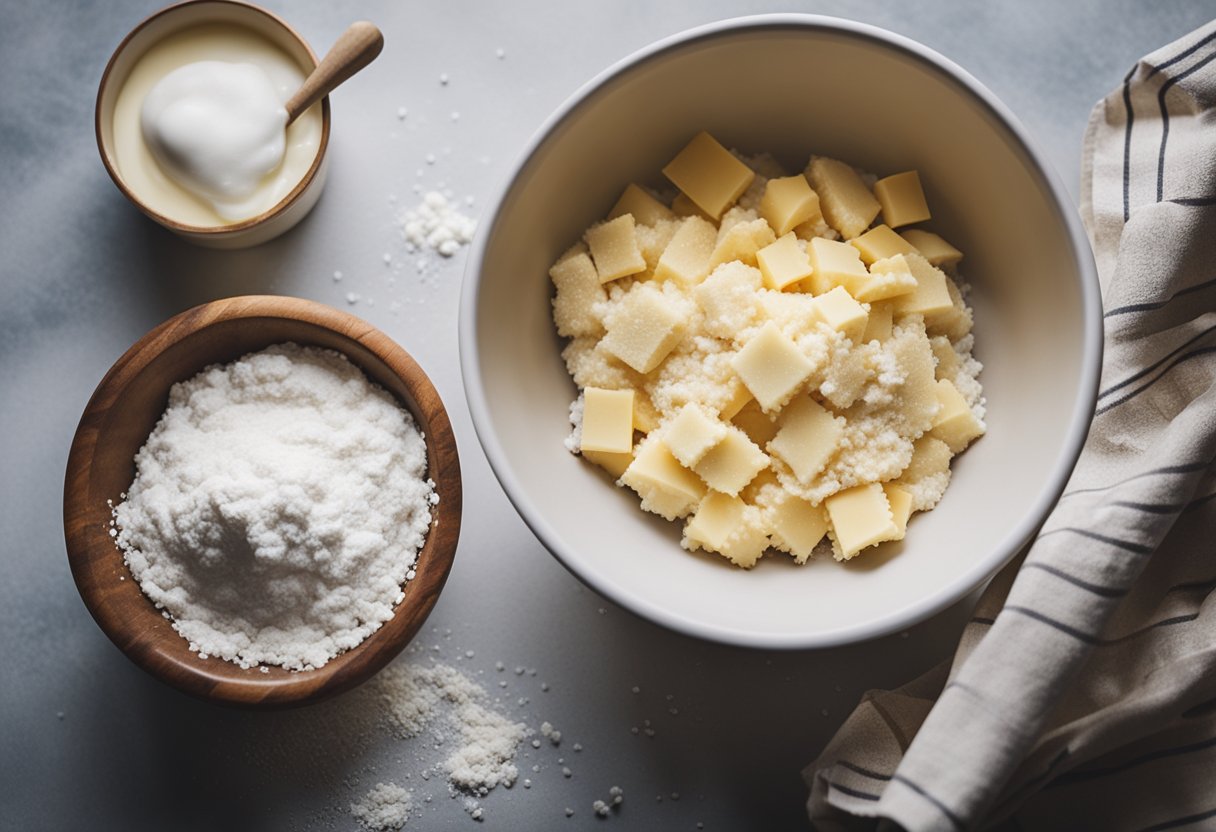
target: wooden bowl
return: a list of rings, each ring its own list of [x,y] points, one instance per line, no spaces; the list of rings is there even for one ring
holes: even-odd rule
[[[81,597],[103,631],[135,663],[159,679],[193,696],[230,705],[263,708],[286,707],[312,703],[349,689],[368,679],[402,650],[423,625],[450,571],[459,535],[462,493],[457,447],[446,410],[426,374],[399,345],[361,319],[319,303],[285,297],[247,296],[209,302],[177,315],[146,334],[115,363],[97,387],[82,416],[72,444],[65,477],[64,522],[69,562]],[[355,648],[310,671],[291,672],[278,667],[245,669],[222,659],[201,660],[139,589],[110,533],[110,499],[116,504],[135,478],[134,456],[166,409],[170,387],[213,364],[233,361],[246,353],[287,341],[337,350],[393,395],[411,412],[425,436],[429,473],[440,499],[412,578],[393,617]]]

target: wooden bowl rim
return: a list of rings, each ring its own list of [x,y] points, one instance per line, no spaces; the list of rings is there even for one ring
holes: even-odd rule
[[[72,442],[65,474],[64,519],[66,550],[75,584],[88,610],[104,633],[128,658],[157,679],[192,696],[217,703],[250,708],[283,708],[315,703],[361,684],[387,664],[416,636],[436,602],[454,562],[462,515],[462,488],[458,450],[446,408],[428,376],[403,347],[363,319],[321,303],[292,297],[248,295],[207,302],[175,315],[141,337],[108,370],[86,405]],[[107,406],[163,352],[210,326],[240,319],[286,319],[315,326],[362,346],[399,378],[414,400],[412,407],[388,390],[414,417],[427,442],[428,472],[441,499],[432,509],[432,523],[418,556],[417,577],[407,585],[404,599],[394,607],[394,616],[355,647],[314,670],[266,674],[214,657],[203,661],[189,653],[192,662],[162,651],[151,636],[124,647],[124,639],[138,623],[104,601],[100,589],[85,577],[92,560],[113,558],[128,581],[136,585],[120,551],[101,524],[80,522],[99,508],[87,484]],[[412,586],[424,584],[424,578],[435,583],[429,594],[410,593]],[[173,662],[168,669],[152,659],[157,657]],[[354,365],[364,370],[357,359],[339,349]],[[140,591],[150,611],[159,613]],[[85,476],[83,488],[76,483],[79,476]]]
[[[266,9],[245,0],[183,0],[158,10],[146,17],[126,35],[113,52],[102,74],[95,101],[94,116],[95,138],[103,164],[113,182],[124,195],[147,216],[175,232],[217,237],[234,235],[260,225],[284,213],[301,198],[318,174],[328,149],[331,126],[331,112],[328,95],[321,99],[322,129],[317,151],[308,169],[292,189],[277,203],[262,213],[238,222],[215,226],[198,226],[180,222],[151,208],[128,186],[112,160],[103,136],[102,99],[110,82],[111,73],[118,59],[137,35],[156,20],[175,13],[183,8],[199,5],[223,5],[241,7],[266,18],[277,25],[302,46],[315,68],[319,61],[317,55],[305,38],[281,17]]]

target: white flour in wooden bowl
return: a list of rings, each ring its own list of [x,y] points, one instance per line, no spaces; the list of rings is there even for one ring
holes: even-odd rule
[[[171,388],[168,407],[136,457],[136,476],[123,502],[113,508],[116,540],[136,581],[201,658],[215,656],[248,668],[262,663],[297,670],[313,669],[360,643],[392,616],[424,541],[438,496],[427,477],[425,440],[408,411],[338,352],[286,343],[247,355],[230,364],[213,366]]]

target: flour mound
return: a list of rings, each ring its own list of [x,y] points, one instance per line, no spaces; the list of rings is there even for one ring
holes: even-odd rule
[[[113,508],[118,543],[138,584],[200,657],[217,656],[246,668],[263,663],[297,670],[318,668],[340,653],[356,646],[392,617],[430,525],[435,486],[426,477],[426,443],[408,412],[337,352],[287,343],[247,355],[230,364],[213,366],[171,388],[167,409],[135,458],[136,476],[123,502]]]

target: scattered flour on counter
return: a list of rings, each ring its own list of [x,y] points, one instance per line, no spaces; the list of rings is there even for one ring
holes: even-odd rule
[[[442,764],[452,786],[462,791],[483,796],[499,785],[511,787],[519,775],[514,762],[518,746],[528,733],[527,725],[512,720],[490,707],[485,688],[455,668],[442,663],[426,666],[398,663],[384,670],[376,679],[390,724],[399,735],[406,738],[416,736],[436,722],[442,727],[435,733],[447,738],[453,731],[459,743]]]
[[[409,819],[413,806],[410,792],[392,782],[376,784],[361,800],[351,804],[350,809],[351,815],[365,828],[374,832],[389,832],[403,828]]]
[[[212,655],[248,668],[264,663],[298,671],[318,667],[359,644],[393,615],[431,523],[435,484],[428,480],[425,442],[408,411],[338,352],[286,343],[215,366],[171,387],[167,409],[135,458],[136,476],[122,503],[112,508],[118,543],[140,588],[203,659]]]
[[[420,249],[425,248],[436,252],[445,257],[451,257],[464,245],[471,241],[476,228],[476,221],[461,213],[440,191],[430,191],[425,194],[419,204],[403,213],[400,218],[404,236],[408,243]],[[433,163],[433,155],[427,161]]]

